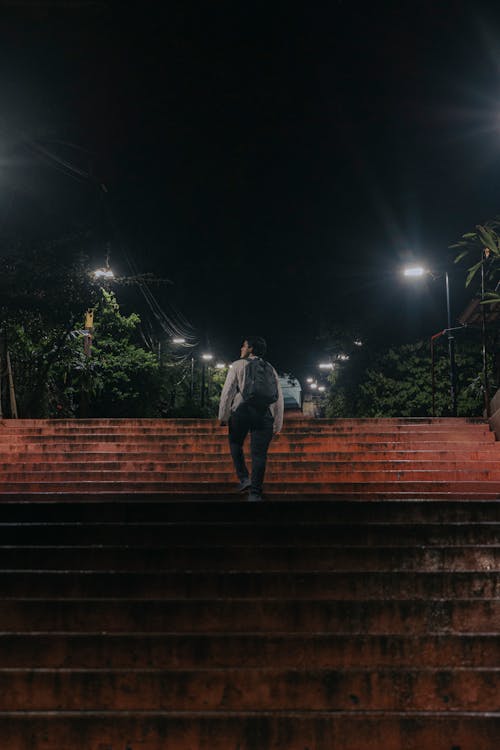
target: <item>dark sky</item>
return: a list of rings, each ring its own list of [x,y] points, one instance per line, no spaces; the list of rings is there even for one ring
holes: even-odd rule
[[[102,2],[0,2],[0,164],[0,236],[4,245],[28,232],[41,237],[87,228],[94,232],[96,257],[105,255],[105,241],[111,241],[111,264],[121,273],[130,273],[127,257],[142,271],[170,277],[176,284],[154,291],[163,306],[172,298],[194,325],[202,342],[226,357],[237,357],[241,335],[258,332],[268,338],[271,358],[279,368],[301,373],[322,356],[321,328],[350,326],[367,340],[391,343],[429,336],[445,325],[444,282],[403,283],[397,271],[406,260],[423,260],[436,269],[451,267],[448,245],[473,226],[498,214],[500,205],[500,11],[494,3],[449,1],[345,2],[185,2],[115,4]],[[96,180],[78,180],[42,160],[28,143],[36,143],[90,172]],[[457,314],[467,299],[462,272],[452,276],[453,303]],[[109,188],[106,198],[96,186],[101,181]]]

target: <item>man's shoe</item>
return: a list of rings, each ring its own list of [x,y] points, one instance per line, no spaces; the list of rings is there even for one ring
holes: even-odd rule
[[[238,486],[238,490],[239,492],[243,492],[249,488],[251,484],[251,481],[249,477],[245,478],[246,479],[241,480]]]
[[[259,493],[254,492],[250,492],[248,496],[248,500],[251,501],[262,501],[263,499],[262,495]]]

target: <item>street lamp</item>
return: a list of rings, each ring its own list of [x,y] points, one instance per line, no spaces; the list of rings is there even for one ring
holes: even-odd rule
[[[205,353],[201,355],[202,363],[202,371],[201,394],[201,399],[200,399],[202,409],[205,405],[205,401],[206,393],[205,395],[206,385],[206,369],[207,363],[213,359],[213,355],[209,353]]]
[[[444,271],[445,281],[446,298],[447,314],[447,328],[441,333],[447,333],[448,342],[449,360],[450,393],[451,397],[452,415],[457,417],[457,383],[455,353],[455,342],[453,332],[457,328],[452,328],[451,323],[450,292],[450,288],[448,271]],[[420,266],[407,267],[403,271],[403,276],[411,278],[420,278],[430,274],[434,279],[439,276],[434,274]],[[433,396],[433,417],[434,415],[434,394]]]
[[[414,266],[412,267],[408,267],[403,270],[403,275],[406,277],[423,277],[427,272],[423,267],[419,266]]]
[[[93,273],[93,278],[96,280],[101,279],[105,279],[109,280],[114,278],[114,272],[108,267],[104,267],[106,268],[102,268],[96,269]]]

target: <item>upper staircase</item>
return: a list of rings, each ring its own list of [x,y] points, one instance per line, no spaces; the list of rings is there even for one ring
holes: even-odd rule
[[[500,497],[500,446],[484,420],[446,418],[344,419],[326,420],[296,419],[286,422],[281,436],[271,444],[265,487],[267,497],[285,495],[376,498],[407,497],[459,498],[465,496],[487,499]],[[0,493],[36,495],[47,493],[94,494],[119,493],[215,495],[235,493],[235,478],[227,443],[227,428],[220,428],[214,420],[111,419],[70,420],[0,420]]]

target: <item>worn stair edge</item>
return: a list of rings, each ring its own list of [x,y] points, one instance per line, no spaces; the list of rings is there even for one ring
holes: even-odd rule
[[[139,713],[101,712],[48,713],[21,712],[17,713],[0,713],[0,735],[8,750],[59,750],[73,748],[84,750],[160,750],[278,750],[285,748],[289,750],[331,750],[338,747],[342,750],[421,750],[425,748],[436,750],[497,750],[500,733],[500,713],[489,713],[479,716],[467,713],[455,714],[411,712],[384,714],[361,712],[357,715],[300,712],[258,713],[241,712],[233,714],[143,712]]]

